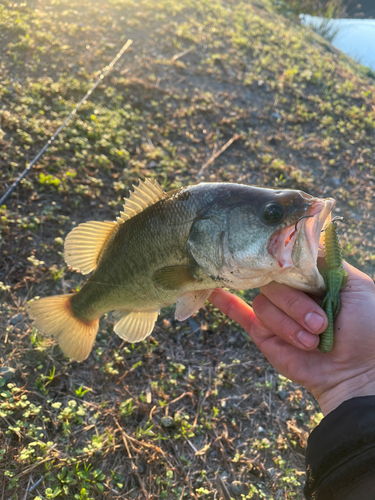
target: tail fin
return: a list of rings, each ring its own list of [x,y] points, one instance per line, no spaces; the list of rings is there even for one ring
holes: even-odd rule
[[[70,297],[74,294],[66,294],[38,299],[28,304],[27,309],[30,317],[35,320],[34,327],[43,333],[54,336],[58,340],[61,350],[69,357],[77,361],[83,361],[89,356],[98,330],[99,322],[99,318],[90,322],[76,318],[73,314],[70,302]]]

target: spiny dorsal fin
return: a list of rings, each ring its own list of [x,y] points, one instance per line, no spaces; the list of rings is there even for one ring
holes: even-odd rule
[[[124,211],[120,213],[120,217],[117,218],[117,222],[121,224],[141,212],[148,207],[152,205],[164,197],[165,193],[159,184],[154,180],[152,181],[146,178],[144,182],[140,181],[139,185],[134,187],[134,191],[130,192],[130,197],[125,199],[124,207]]]
[[[94,221],[80,224],[69,233],[65,241],[64,248],[64,255],[66,263],[75,270],[79,271],[83,274],[87,274],[96,268],[100,259],[103,250],[108,240],[113,232],[118,229],[119,225],[115,222],[109,221],[102,222]]]

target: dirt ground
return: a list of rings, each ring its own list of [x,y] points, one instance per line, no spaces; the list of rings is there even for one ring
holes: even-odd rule
[[[52,135],[128,38],[135,41],[108,78],[101,84],[0,211],[0,285],[1,289],[0,360],[0,499],[160,499],[303,499],[304,455],[307,437],[322,417],[316,402],[304,389],[279,375],[240,328],[208,304],[189,320],[179,323],[173,319],[174,306],[163,309],[152,336],[139,344],[127,344],[113,333],[111,315],[103,318],[92,354],[83,364],[69,361],[54,341],[35,332],[24,308],[31,298],[75,291],[86,279],[68,269],[63,258],[63,239],[75,225],[87,220],[113,220],[121,210],[123,197],[140,177],[156,178],[165,190],[203,181],[227,181],[301,189],[319,197],[333,196],[338,202],[334,213],[348,219],[339,229],[345,258],[375,279],[374,207],[375,193],[375,74],[342,55],[327,42],[293,20],[277,14],[268,2],[135,0],[48,0],[35,3],[2,2],[0,6],[0,190],[5,190]],[[250,302],[257,291],[240,292]]]

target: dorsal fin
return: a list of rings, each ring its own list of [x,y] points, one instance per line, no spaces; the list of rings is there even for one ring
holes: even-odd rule
[[[117,222],[121,224],[141,212],[148,207],[152,205],[164,197],[165,193],[159,184],[154,180],[152,181],[146,178],[144,182],[140,181],[139,185],[134,187],[134,191],[130,191],[130,197],[125,199],[124,207],[124,211],[120,213],[120,217],[117,218]]]
[[[140,181],[139,185],[134,187],[134,191],[130,192],[129,198],[125,199],[124,210],[117,219],[117,222],[108,221],[104,222],[93,221],[81,224],[72,230],[68,235],[65,241],[64,248],[64,256],[67,264],[75,270],[79,271],[83,274],[87,274],[94,270],[97,266],[106,244],[111,236],[119,227],[123,223],[158,201],[164,197],[165,193],[157,182],[146,179],[144,182]]]
[[[69,233],[65,241],[64,248],[64,257],[67,264],[75,270],[79,271],[83,274],[87,274],[96,268],[106,244],[112,233],[119,228],[118,222],[107,221],[103,222],[93,221],[80,224]]]

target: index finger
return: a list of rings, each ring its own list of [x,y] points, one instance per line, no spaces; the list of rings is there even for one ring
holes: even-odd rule
[[[254,313],[253,308],[240,298],[222,289],[215,289],[209,297],[210,302],[225,314],[243,327],[250,335],[253,328],[265,330],[265,327],[259,320]]]
[[[326,329],[328,322],[327,316],[323,310],[314,300],[305,293],[301,291],[279,283],[273,282],[261,288],[262,294],[266,296],[268,300],[293,319],[304,328],[313,333],[321,333]]]

